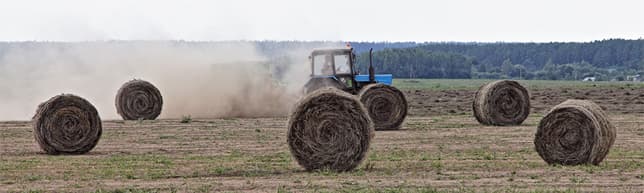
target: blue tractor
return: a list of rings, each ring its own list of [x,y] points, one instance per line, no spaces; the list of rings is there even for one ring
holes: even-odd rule
[[[399,130],[407,114],[408,105],[404,93],[392,86],[393,78],[392,74],[375,74],[372,62],[372,48],[369,52],[369,74],[359,74],[355,66],[356,57],[352,48],[340,48],[338,49],[324,49],[314,50],[309,57],[311,68],[311,77],[304,87],[304,91],[306,94],[322,88],[333,87],[358,96],[374,122],[376,130]]]
[[[309,93],[318,89],[326,87],[334,87],[351,93],[356,95],[365,86],[371,84],[379,83],[391,86],[393,77],[392,74],[379,74],[377,75],[373,73],[373,67],[371,63],[372,51],[370,49],[370,59],[369,74],[367,75],[359,74],[355,68],[355,55],[352,48],[343,48],[341,49],[324,49],[314,50],[309,58],[311,65],[311,78],[305,86],[305,93]]]

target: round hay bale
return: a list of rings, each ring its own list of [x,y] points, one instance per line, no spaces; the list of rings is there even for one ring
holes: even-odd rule
[[[374,133],[373,123],[366,112],[366,110],[356,97],[338,89],[330,88],[325,88],[314,92],[301,99],[290,116],[288,124],[288,132],[287,141],[289,145],[290,151],[297,162],[308,171],[323,169],[327,169],[340,172],[352,170],[358,166],[366,156]]]
[[[394,87],[382,84],[371,84],[362,88],[359,94],[360,99],[364,106],[365,106],[370,117],[373,121],[375,126],[375,130],[399,130],[407,115],[408,109],[408,104],[403,92],[402,92]]]
[[[549,164],[573,165],[584,164],[592,164],[597,165],[604,159],[615,140],[616,136],[616,129],[609,121],[607,116],[600,107],[591,101],[583,100],[567,100],[551,109],[547,115],[540,121],[534,142],[538,154]]]
[[[160,91],[153,85],[147,81],[135,79],[127,82],[118,90],[115,101],[117,112],[124,120],[137,120],[141,119],[146,120],[154,120],[159,116],[162,110],[163,100]]]
[[[88,101],[80,97],[69,94],[64,94],[55,96],[39,105],[36,113],[33,118],[33,125],[35,138],[42,150],[49,154],[55,155],[58,154],[83,154],[93,149],[97,144],[101,136],[102,130],[102,123],[96,108]]]
[[[473,113],[478,122],[485,125],[505,126],[508,125],[520,125],[528,116],[530,112],[530,101],[528,91],[516,81],[506,80],[498,80],[484,85],[476,92],[473,103]]]

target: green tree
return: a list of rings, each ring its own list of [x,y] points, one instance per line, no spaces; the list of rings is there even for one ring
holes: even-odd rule
[[[556,66],[557,65],[553,64],[552,59],[549,59],[543,67],[542,69],[542,73],[539,73],[540,79],[542,79],[555,80],[560,79],[558,75]]]
[[[510,72],[511,73],[513,69],[513,65],[510,59],[505,59],[507,60],[504,60],[501,66],[501,70],[503,75],[510,76]]]
[[[517,64],[513,66],[511,74],[511,77],[518,77],[520,79],[525,79],[527,73],[525,72],[527,71],[524,65],[520,64]]]

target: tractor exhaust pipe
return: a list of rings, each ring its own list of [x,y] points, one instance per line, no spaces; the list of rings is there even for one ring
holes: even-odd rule
[[[375,75],[372,62],[372,54],[373,48],[370,48],[369,55],[369,80],[371,83],[375,83]]]

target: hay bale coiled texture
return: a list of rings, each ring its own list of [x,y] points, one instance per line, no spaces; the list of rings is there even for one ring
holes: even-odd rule
[[[473,112],[475,117],[479,123],[486,125],[504,126],[509,125],[520,125],[528,116],[530,112],[530,101],[528,91],[516,81],[506,80],[499,80],[486,84],[479,89],[475,95],[473,103]]]
[[[600,107],[591,101],[583,100],[567,100],[551,109],[547,115],[540,121],[534,142],[538,154],[549,164],[573,165],[586,164],[591,164],[598,165],[606,156],[616,137],[616,129],[610,122],[607,116]]]
[[[80,97],[69,94],[64,94],[55,96],[39,105],[36,113],[33,118],[33,125],[35,138],[42,150],[49,154],[83,154],[88,152],[96,146],[101,136],[102,130],[102,123],[96,108],[88,101]]]
[[[136,120],[140,119],[149,120],[154,120],[159,116],[162,110],[163,102],[162,96],[159,90],[152,84],[146,81],[136,79],[127,82],[118,90],[115,101],[117,112],[124,120]]]
[[[373,123],[357,97],[340,90],[332,88],[325,88],[313,92],[300,100],[290,116],[288,124],[288,132],[287,141],[290,151],[297,162],[308,171],[323,169],[327,169],[340,172],[354,169],[363,161],[367,154],[374,131]]]
[[[399,130],[404,121],[408,112],[408,104],[403,92],[402,92],[394,87],[382,84],[371,84],[362,88],[359,95],[361,101],[366,108],[370,117],[373,121],[375,126],[375,130]]]

